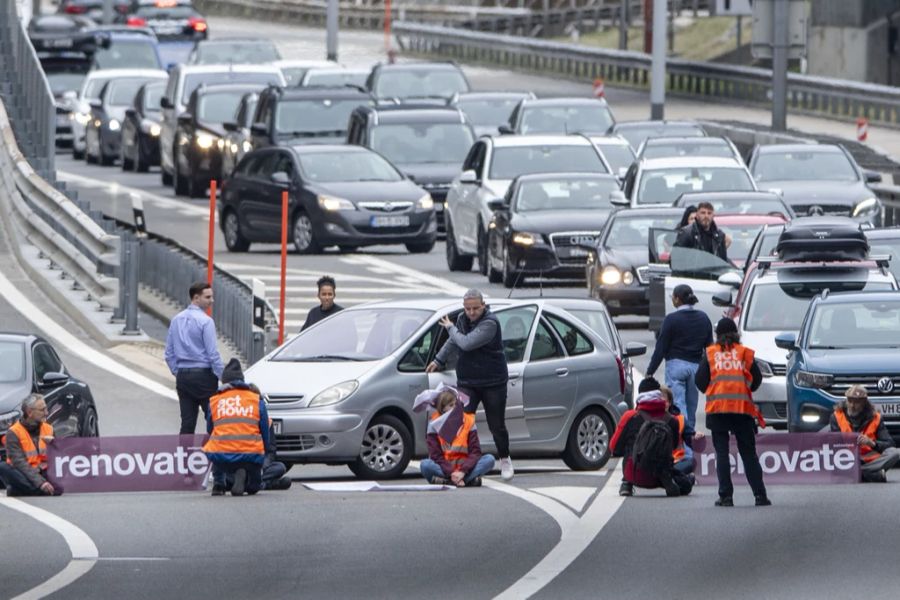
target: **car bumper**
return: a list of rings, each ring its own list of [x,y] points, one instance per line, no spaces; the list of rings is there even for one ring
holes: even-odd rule
[[[583,280],[585,276],[585,257],[560,259],[556,252],[550,247],[524,247],[511,244],[509,248],[509,258],[517,271],[521,271],[523,275],[540,275],[558,278],[575,279]]]
[[[138,138],[138,151],[141,152],[145,160],[152,166],[158,166],[160,163],[160,144],[158,136],[154,137],[147,135],[140,135]]]
[[[649,304],[648,287],[640,284],[610,286],[600,285],[595,288],[595,297],[603,301],[611,313],[615,315],[627,314],[642,315],[649,315]]]
[[[753,394],[753,398],[760,410],[768,426],[778,429],[786,427],[788,422],[787,415],[786,376],[772,376],[764,377],[760,386]]]
[[[106,125],[104,128],[100,130],[99,135],[101,151],[103,155],[118,158],[121,151],[121,130],[113,131],[108,129]]]
[[[292,462],[346,462],[358,456],[364,430],[364,422],[361,415],[344,413],[301,411],[279,411],[270,407],[270,418],[281,423],[281,433],[276,436],[278,458]]]
[[[409,216],[409,225],[397,227],[376,227],[372,225],[372,217],[381,216],[363,211],[347,211],[336,213],[326,213],[317,227],[316,238],[322,245],[343,245],[360,246],[388,244],[421,243],[436,240],[437,230],[435,213],[431,211],[403,213]]]
[[[190,173],[190,177],[195,180],[207,181],[213,179],[219,179],[222,172],[222,152],[217,148],[214,147],[207,150],[193,149],[188,157],[188,163],[186,172]]]

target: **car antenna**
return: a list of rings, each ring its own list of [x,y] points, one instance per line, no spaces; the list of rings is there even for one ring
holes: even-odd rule
[[[507,297],[507,299],[510,299],[514,290],[515,290],[518,284],[523,270],[519,269],[516,275],[516,277]]]
[[[539,297],[543,298],[543,275],[542,270],[543,269],[539,270]]]

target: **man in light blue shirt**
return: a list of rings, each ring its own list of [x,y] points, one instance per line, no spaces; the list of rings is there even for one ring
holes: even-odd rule
[[[195,432],[199,409],[203,408],[204,414],[208,413],[209,399],[217,393],[219,379],[224,367],[217,348],[217,339],[214,321],[205,311],[213,305],[213,290],[207,282],[200,282],[192,285],[189,290],[191,304],[173,318],[170,324],[166,341],[165,360],[170,370],[176,378],[176,389],[179,399],[181,418],[180,434],[191,434]]]

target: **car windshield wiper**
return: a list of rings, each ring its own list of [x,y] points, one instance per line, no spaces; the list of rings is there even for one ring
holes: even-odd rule
[[[286,132],[279,134],[283,137],[318,137],[332,135],[342,135],[346,132],[342,130],[322,130],[318,131],[300,131]]]
[[[293,362],[322,362],[334,360],[356,361],[375,360],[374,357],[363,356],[357,357],[335,354],[324,354],[320,355],[288,359]]]
[[[845,349],[849,349],[848,347],[828,345],[812,345],[808,348],[812,350],[815,349],[823,349],[830,350]]]

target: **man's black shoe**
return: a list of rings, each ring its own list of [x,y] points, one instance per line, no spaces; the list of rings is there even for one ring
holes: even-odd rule
[[[755,506],[771,506],[772,504],[770,500],[769,500],[767,496],[755,496]]]
[[[472,481],[466,484],[467,487],[481,487],[483,484],[482,479],[479,475],[479,477],[475,477]]]
[[[666,496],[669,497],[678,497],[681,495],[679,486],[673,482],[671,482],[665,486]]]
[[[211,495],[214,496],[224,496],[225,494],[225,490],[224,486],[216,484],[214,484],[212,490]]]
[[[619,493],[620,496],[627,497],[633,496],[634,493],[632,484],[628,482],[622,482],[620,486]]]
[[[715,506],[722,507],[732,507],[734,506],[733,502],[733,498],[729,496],[724,496],[726,497],[721,497],[715,501]]]
[[[231,490],[232,496],[242,496],[245,491],[245,487],[247,476],[246,470],[242,468],[235,470],[234,477],[234,483]]]
[[[285,490],[289,489],[292,485],[292,481],[288,476],[284,476],[279,479],[266,486],[266,489],[273,490]]]

